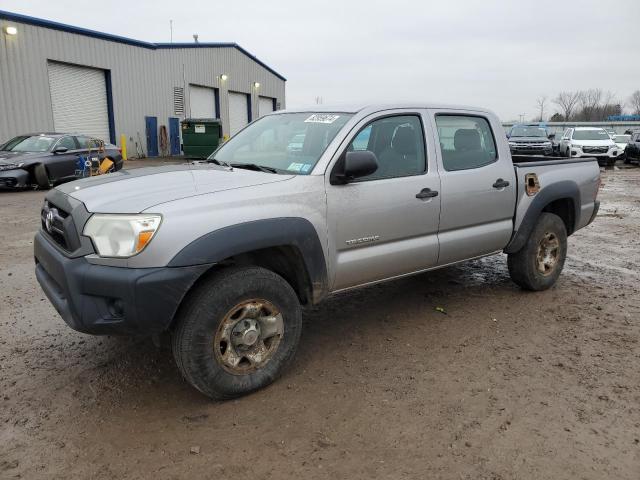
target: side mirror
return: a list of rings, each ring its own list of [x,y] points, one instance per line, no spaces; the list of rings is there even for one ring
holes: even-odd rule
[[[548,135],[548,139],[551,140],[555,139],[555,135],[556,137],[555,133],[552,133]]]
[[[350,151],[345,154],[343,158],[339,161],[331,175],[331,184],[345,184],[350,182],[357,178],[363,177],[374,173],[378,168],[378,162],[375,154],[370,151]]]
[[[506,136],[507,140],[508,139],[510,138],[510,134],[507,133]]]
[[[55,154],[60,154],[65,153],[69,150],[68,149],[67,147],[59,146],[60,147],[56,147],[53,152]]]

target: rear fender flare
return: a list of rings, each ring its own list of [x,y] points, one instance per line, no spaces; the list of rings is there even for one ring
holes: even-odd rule
[[[573,201],[574,209],[574,229],[580,217],[581,199],[580,190],[577,184],[573,181],[567,180],[554,183],[544,188],[536,194],[525,215],[517,231],[515,231],[508,245],[505,248],[503,252],[508,254],[517,252],[524,246],[532,231],[540,215],[543,211],[545,207],[554,201],[568,198]]]

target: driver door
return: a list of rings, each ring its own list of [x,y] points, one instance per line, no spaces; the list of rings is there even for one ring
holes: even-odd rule
[[[50,179],[53,183],[75,177],[75,175],[77,156],[77,151],[78,147],[73,136],[66,136],[61,138],[60,138],[53,148],[53,150],[59,147],[63,147],[67,148],[67,151],[63,153],[52,153],[46,165]]]
[[[421,111],[399,111],[395,113],[363,120],[347,144],[346,150],[369,150],[376,154],[379,167],[375,173],[346,184],[335,185],[330,183],[330,175],[326,177],[329,227],[331,231],[329,237],[333,277],[333,291],[404,275],[436,266],[438,257],[438,229],[440,210],[440,184],[433,147],[425,144],[424,120]],[[335,168],[335,161],[346,151],[341,151],[330,168]]]

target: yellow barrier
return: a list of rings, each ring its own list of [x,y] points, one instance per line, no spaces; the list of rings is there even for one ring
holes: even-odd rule
[[[123,160],[127,160],[127,154],[126,137],[123,133],[120,138],[121,148],[121,152]]]

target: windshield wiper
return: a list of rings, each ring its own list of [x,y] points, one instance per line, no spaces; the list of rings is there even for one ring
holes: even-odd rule
[[[268,173],[272,173],[277,174],[277,169],[252,163],[234,163],[229,166],[236,168],[242,168],[250,170],[260,171]]]
[[[208,163],[213,163],[217,165],[229,168],[233,168],[232,167],[229,163],[213,158],[205,160]]]

